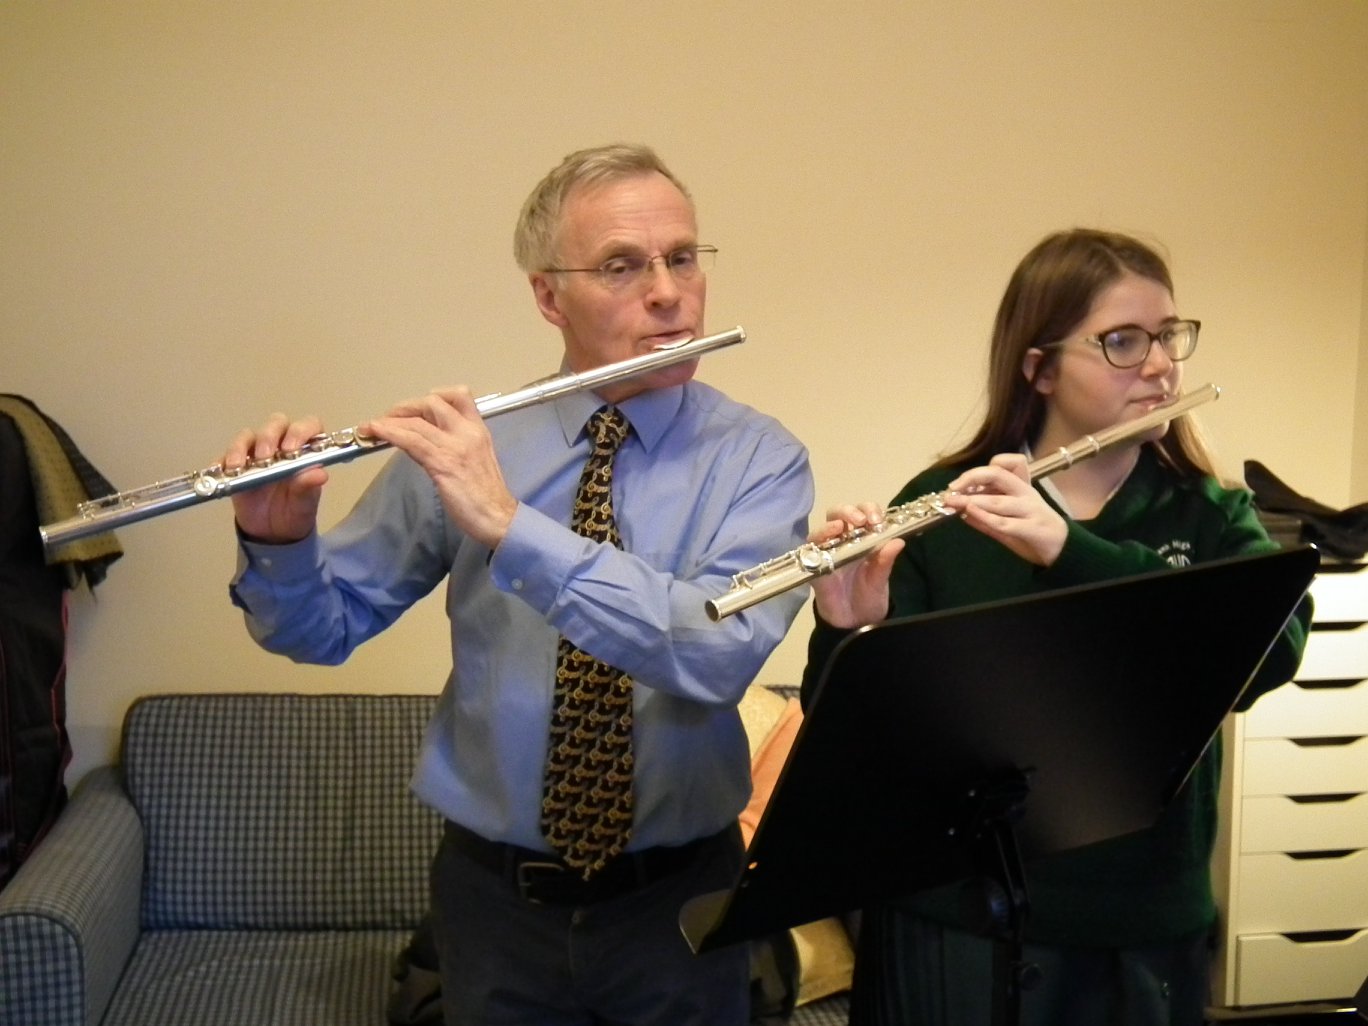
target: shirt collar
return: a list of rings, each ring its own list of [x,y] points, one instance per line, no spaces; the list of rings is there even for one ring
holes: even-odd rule
[[[683,404],[684,385],[649,390],[616,404],[630,422],[632,431],[649,454],[659,442]],[[583,434],[587,420],[593,412],[606,404],[598,395],[589,390],[568,395],[554,404],[568,446],[573,446]]]

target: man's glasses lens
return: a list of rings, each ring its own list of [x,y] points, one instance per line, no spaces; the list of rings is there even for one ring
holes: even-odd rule
[[[681,247],[659,257],[624,256],[610,259],[597,269],[600,278],[604,284],[613,289],[625,289],[639,283],[650,271],[655,259],[661,260],[667,270],[676,280],[687,281],[708,270],[711,266],[717,251],[714,246]]]

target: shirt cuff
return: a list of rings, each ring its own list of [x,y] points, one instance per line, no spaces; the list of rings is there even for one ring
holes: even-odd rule
[[[305,578],[315,578],[320,564],[320,541],[318,533],[314,531],[300,541],[281,544],[254,542],[239,534],[240,549],[246,560],[246,569],[279,583],[285,584]]]
[[[321,565],[321,546],[317,531],[296,543],[272,544],[250,541],[238,531],[239,553],[237,571],[229,586],[231,600],[235,606],[255,616],[269,616],[273,610],[289,604],[304,589],[317,586]]]
[[[492,582],[502,591],[518,596],[543,615],[550,613],[566,581],[574,572],[584,553],[584,545],[592,544],[525,503],[519,503],[513,519],[489,562]]]
[[[1052,588],[1095,583],[1113,578],[1126,572],[1126,568],[1118,562],[1119,553],[1116,543],[1101,538],[1070,520],[1065,543],[1051,567],[1041,568],[1038,572],[1041,582]],[[1144,568],[1136,567],[1136,572]]]

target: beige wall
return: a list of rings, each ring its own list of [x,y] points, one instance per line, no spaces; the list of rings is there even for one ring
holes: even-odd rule
[[[558,338],[537,316],[508,252],[513,215],[536,178],[571,148],[621,138],[652,142],[696,192],[705,239],[723,250],[712,280],[710,328],[746,327],[750,342],[708,358],[702,376],[783,420],[811,446],[820,506],[856,497],[884,499],[978,416],[987,327],[1010,267],[1046,230],[1082,223],[1145,233],[1166,243],[1177,275],[1179,310],[1207,324],[1188,382],[1217,381],[1226,396],[1202,416],[1232,474],[1256,457],[1297,488],[1336,506],[1368,499],[1368,451],[1353,442],[1368,426],[1368,134],[1368,5],[1359,0],[855,3],[425,2],[10,2],[0,5],[0,390],[27,394],[67,428],[98,467],[124,490],[212,462],[231,432],[275,409],[315,412],[343,427],[434,385],[464,381],[480,391],[507,389],[555,368]],[[69,696],[77,775],[112,755],[122,711],[137,694],[180,689],[436,690],[449,663],[440,605],[431,599],[340,668],[297,668],[253,648],[225,594],[234,559],[228,504],[214,503],[120,531],[126,554],[97,593],[74,601]],[[339,517],[374,471],[363,463],[337,469],[324,517]],[[806,612],[763,676],[791,682],[802,668]]]
[[[1358,370],[1358,387],[1355,408],[1354,442],[1352,450],[1353,467],[1351,475],[1351,493],[1355,503],[1368,501],[1368,257],[1364,261],[1364,276],[1360,296],[1360,340]],[[1365,254],[1368,255],[1368,228],[1366,228],[1365,241]]]

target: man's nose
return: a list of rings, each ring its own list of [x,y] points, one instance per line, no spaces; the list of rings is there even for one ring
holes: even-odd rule
[[[650,259],[644,272],[647,277],[647,295],[650,300],[657,303],[670,303],[678,300],[680,293],[679,285],[665,258],[661,255]]]

